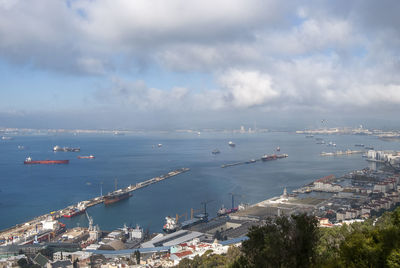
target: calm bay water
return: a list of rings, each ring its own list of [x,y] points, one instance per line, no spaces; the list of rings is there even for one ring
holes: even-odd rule
[[[319,152],[350,149],[359,150],[354,144],[360,143],[380,149],[389,149],[400,150],[400,143],[382,141],[374,137],[349,135],[318,136],[338,144],[336,148],[316,144],[315,138],[306,138],[302,135],[286,133],[232,134],[217,134],[203,133],[199,136],[194,134],[174,134],[157,135],[128,135],[124,136],[96,135],[18,136],[12,140],[0,141],[0,230],[35,217],[100,195],[102,184],[103,194],[113,190],[115,178],[119,187],[124,187],[168,172],[181,167],[189,167],[190,171],[134,192],[131,198],[106,207],[102,204],[88,209],[88,213],[92,216],[101,229],[110,230],[120,227],[125,223],[129,225],[139,224],[153,232],[161,231],[165,216],[186,213],[190,216],[190,208],[201,209],[201,201],[211,201],[206,208],[213,217],[221,205],[230,206],[230,193],[235,193],[242,196],[236,198],[236,202],[255,203],[281,194],[285,186],[290,191],[316,179],[331,174],[340,176],[353,170],[363,168],[369,165],[359,154],[355,155],[335,157],[321,157]],[[287,153],[290,157],[276,161],[263,162],[226,168],[219,167],[223,164],[260,158],[264,153],[271,154],[278,145],[281,149],[281,153]],[[70,159],[70,165],[24,165],[23,160],[30,155],[33,160],[50,159]],[[74,218],[62,220],[70,227],[87,225],[86,215],[81,215]],[[66,152],[53,153],[52,148],[56,145],[82,148],[80,153]],[[88,155],[95,154],[96,160],[77,159],[77,155]],[[212,155],[211,151],[217,147],[222,154]],[[232,148],[227,145],[230,140],[236,142],[236,147]],[[26,148],[20,151],[17,145],[21,145]],[[157,148],[157,143],[162,143],[163,147]]]

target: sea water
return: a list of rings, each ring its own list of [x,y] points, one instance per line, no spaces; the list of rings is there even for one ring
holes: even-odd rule
[[[80,201],[89,199],[114,190],[115,184],[120,188],[161,175],[178,168],[187,167],[190,171],[133,192],[133,197],[108,206],[100,204],[87,210],[102,230],[112,230],[126,224],[132,226],[137,224],[153,232],[161,232],[165,216],[186,215],[190,217],[191,207],[199,213],[205,208],[201,203],[207,201],[207,211],[212,218],[221,205],[231,208],[231,193],[235,194],[235,207],[239,203],[255,203],[281,194],[285,187],[290,191],[319,178],[332,174],[339,176],[354,170],[368,167],[369,163],[360,154],[337,156],[319,156],[322,151],[326,152],[346,149],[359,150],[364,149],[353,145],[362,144],[380,149],[400,150],[400,143],[383,141],[373,136],[347,135],[321,135],[310,138],[295,133],[277,132],[243,134],[235,133],[202,133],[194,133],[133,134],[129,135],[81,134],[16,136],[11,140],[0,141],[0,230],[29,220],[34,217],[67,207]],[[254,163],[224,168],[220,165],[261,158],[262,154],[287,153],[288,158],[265,162],[259,161]],[[23,160],[29,156],[34,160],[55,159],[70,159],[69,165],[24,165]],[[69,219],[61,219],[68,227],[87,226],[86,214]],[[55,145],[81,148],[81,152],[52,152]],[[330,147],[316,143],[315,137],[321,137],[327,142],[332,141],[338,147]],[[90,155],[94,155],[96,159],[77,159],[77,155]],[[231,140],[237,145],[233,148],[227,145]],[[220,154],[211,154],[216,147],[220,150]],[[281,152],[274,151],[279,145]]]

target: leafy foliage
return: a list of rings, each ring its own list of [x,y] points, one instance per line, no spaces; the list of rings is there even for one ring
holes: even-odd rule
[[[400,268],[400,207],[392,212],[384,213],[379,219],[371,219],[364,222],[330,228],[317,228],[317,221],[314,217],[303,214],[286,217],[279,217],[275,219],[268,219],[264,225],[251,228],[248,234],[249,240],[242,243],[242,248],[231,247],[226,255],[214,255],[209,252],[192,260],[185,259],[180,262],[179,267],[189,268],[194,267],[227,267],[232,268],[295,267],[379,267]]]
[[[28,262],[28,260],[24,258],[22,258],[17,261],[17,262],[19,266],[19,267],[24,268],[39,268],[42,266],[35,264],[34,264],[30,262]]]
[[[333,228],[328,230],[321,230],[322,235],[317,247],[317,251],[319,267],[400,267],[400,258],[398,258],[400,254],[400,207],[391,213],[386,213],[376,221],[369,220],[365,222]]]
[[[222,255],[212,254],[211,250],[205,252],[202,256],[197,256],[192,259],[194,260],[186,259],[182,260],[177,267],[182,268],[194,268],[194,267],[198,268],[219,267],[221,268],[226,266],[227,261],[226,257]]]
[[[197,256],[192,260],[188,259],[184,259],[179,263],[178,268],[201,268],[218,267],[222,268],[223,267],[230,267],[238,258],[241,254],[240,249],[234,246],[228,248],[227,254],[223,255],[212,254],[211,250],[207,251],[201,256]]]
[[[315,256],[315,248],[318,240],[317,221],[313,216],[307,216],[306,213],[289,217],[282,216],[275,219],[276,220],[269,219],[264,226],[251,228],[248,235],[250,239],[244,242],[242,249],[244,255],[240,257],[233,267],[309,267],[314,262]]]

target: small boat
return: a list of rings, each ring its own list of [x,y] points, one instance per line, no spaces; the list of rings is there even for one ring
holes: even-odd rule
[[[278,146],[276,149],[276,151],[280,152],[278,151],[280,151],[280,147]]]
[[[77,156],[78,159],[94,159],[96,158],[92,155],[88,155],[90,156]]]
[[[220,154],[220,151],[218,149],[214,149],[212,152],[212,154],[216,155],[214,154]]]
[[[234,147],[235,147],[235,143],[234,143],[231,141],[229,141],[228,144],[229,146]]]
[[[164,146],[160,143],[156,146],[160,147]]]

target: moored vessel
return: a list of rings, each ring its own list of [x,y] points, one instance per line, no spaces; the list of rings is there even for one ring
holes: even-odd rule
[[[31,157],[27,157],[25,161],[24,160],[24,164],[68,164],[69,162],[69,160],[32,160]]]
[[[63,216],[65,218],[69,218],[82,214],[86,211],[86,207],[83,202],[79,202],[77,206],[73,208],[68,210]]]
[[[266,161],[275,160],[277,159],[277,155],[275,154],[270,155],[264,154],[261,158],[262,161]]]
[[[131,193],[126,191],[118,190],[118,191],[107,194],[109,195],[104,196],[104,204],[107,205],[123,200],[128,198],[132,196],[132,194]]]
[[[264,154],[261,158],[262,161],[267,161],[279,159],[288,157],[288,155],[286,154],[278,154],[280,155],[274,154],[270,155]]]
[[[178,230],[180,227],[175,218],[168,216],[165,219],[166,221],[163,227],[163,231],[166,233],[172,233]]]
[[[238,208],[236,207],[229,209],[225,208],[223,204],[222,207],[217,211],[217,215],[219,216],[223,216],[234,212],[238,211]]]

